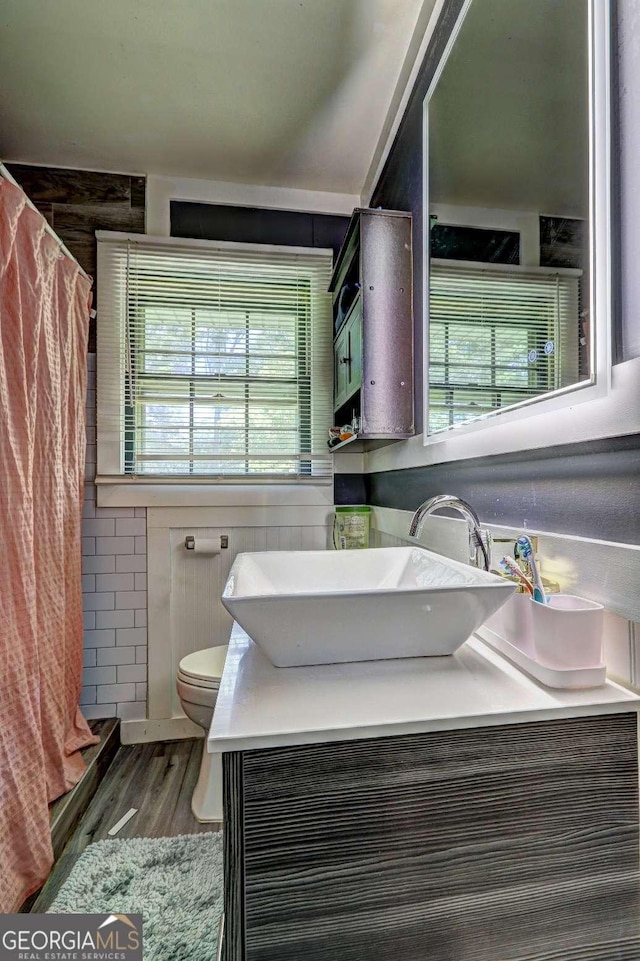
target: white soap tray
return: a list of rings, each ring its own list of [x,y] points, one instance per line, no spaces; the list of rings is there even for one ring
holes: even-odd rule
[[[544,665],[516,646],[484,626],[477,631],[477,635],[482,641],[527,674],[548,687],[558,689],[585,689],[604,686],[606,679],[606,668],[604,664],[583,668],[554,668]]]
[[[552,608],[542,609],[526,595],[514,594],[508,602],[476,632],[482,641],[505,657],[523,671],[546,686],[557,689],[584,689],[602,686],[606,683],[606,667],[602,660],[602,606],[590,601],[565,595],[555,595]],[[567,663],[553,662],[556,645],[562,645]],[[541,657],[537,647],[541,648],[548,658]]]

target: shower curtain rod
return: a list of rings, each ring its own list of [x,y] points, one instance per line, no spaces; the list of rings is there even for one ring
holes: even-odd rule
[[[80,273],[92,284],[94,280],[89,276],[79,263],[76,257],[72,254],[41,213],[25,193],[26,200],[29,207],[40,214],[45,221],[45,230],[59,245],[63,254],[73,261],[74,261],[78,268]],[[0,175],[16,186],[22,189],[20,185],[0,160]]]

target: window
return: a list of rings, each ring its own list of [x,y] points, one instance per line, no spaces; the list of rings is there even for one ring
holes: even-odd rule
[[[329,477],[332,467],[325,440],[331,421],[331,301],[327,291],[332,265],[331,251],[187,242],[146,237],[99,234],[98,379],[98,410],[111,424],[112,441],[98,472],[150,478],[299,479]]]
[[[435,432],[573,383],[578,377],[579,336],[578,323],[578,282],[581,271],[515,267],[503,265],[474,265],[432,260],[430,268],[429,317],[429,432]]]

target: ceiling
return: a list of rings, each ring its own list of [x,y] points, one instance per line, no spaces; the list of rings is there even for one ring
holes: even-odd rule
[[[429,147],[431,202],[538,212],[548,214],[583,217],[588,216],[588,95],[587,0],[473,0],[429,105]]]
[[[360,192],[418,23],[436,0],[2,0],[0,7],[0,157],[9,160],[79,168],[155,174],[349,193]]]

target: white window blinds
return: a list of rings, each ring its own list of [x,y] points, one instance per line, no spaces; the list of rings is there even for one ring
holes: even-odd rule
[[[579,309],[578,271],[472,265],[432,259],[430,266],[429,315],[429,432],[435,432],[578,381]]]
[[[331,301],[327,291],[332,265],[331,252],[212,244],[186,245],[154,239],[98,234],[98,406],[110,444],[98,466],[99,473],[184,477],[195,475],[216,478],[319,478],[332,472],[325,438],[332,414]]]

